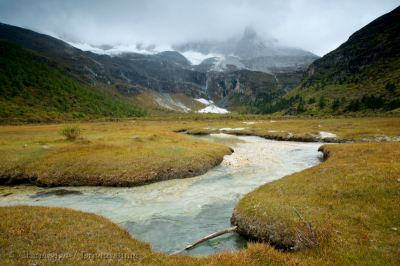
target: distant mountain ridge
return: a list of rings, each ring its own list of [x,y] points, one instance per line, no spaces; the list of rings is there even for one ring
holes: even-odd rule
[[[66,67],[69,72],[79,78],[94,84],[98,83],[103,84],[131,83],[128,81],[134,81],[139,93],[142,86],[162,92],[182,92],[195,95],[205,80],[205,76],[200,73],[195,73],[181,66],[169,56],[164,53],[153,55],[147,55],[132,53],[115,56],[101,55],[90,52],[85,52],[69,45],[62,41],[52,37],[25,29],[5,24],[0,24],[0,39],[17,44],[23,48],[32,50],[55,61],[59,64]]]
[[[187,112],[199,110],[202,106],[193,99],[202,98],[212,100],[218,105],[231,109],[235,109],[233,105],[242,105],[237,101],[231,101],[230,87],[227,82],[228,77],[236,77],[236,82],[248,93],[259,91],[282,90],[281,94],[299,83],[300,79],[297,73],[292,77],[287,76],[277,79],[275,75],[264,73],[253,75],[251,71],[234,68],[217,75],[207,69],[196,69],[181,53],[174,51],[167,51],[155,54],[124,53],[112,56],[83,51],[55,38],[29,30],[5,24],[0,24],[0,40],[14,43],[25,49],[32,50],[45,57],[64,70],[66,74],[82,82],[94,87],[107,88],[129,98],[134,102],[146,108],[164,109]],[[221,83],[226,83],[226,99],[215,97],[222,88]],[[252,82],[247,82],[249,76],[257,77],[261,80],[272,80],[272,82],[261,84],[256,80]],[[211,78],[214,82],[210,83]]]
[[[260,37],[252,27],[246,27],[241,37],[233,37],[225,41],[212,41],[208,40],[202,41],[195,41],[174,45],[174,49],[181,52],[193,51],[205,54],[218,54],[222,56],[213,59],[224,67],[217,67],[210,65],[209,71],[217,69],[218,71],[230,70],[225,66],[230,65],[239,69],[244,69],[267,72],[268,73],[281,72],[289,70],[294,71],[301,69],[305,69],[315,60],[319,57],[310,52],[295,48],[280,46],[274,39],[266,40]],[[221,60],[226,60],[226,62],[221,63]]]

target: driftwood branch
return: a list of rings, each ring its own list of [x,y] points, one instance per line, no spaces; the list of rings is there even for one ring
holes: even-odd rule
[[[192,249],[193,248],[199,244],[211,239],[212,239],[227,233],[234,232],[237,228],[237,226],[232,226],[234,227],[227,228],[221,231],[216,232],[212,234],[206,236],[200,239],[193,243],[188,245],[184,248],[175,252],[174,252],[169,255],[175,255],[180,253],[186,250]]]
[[[300,230],[296,229],[297,235],[299,239],[305,246],[309,247],[318,245],[318,243],[316,233],[313,228],[312,224],[310,221],[306,221],[299,211],[295,208],[294,209],[294,210],[297,215],[307,227],[308,231],[309,231],[308,234],[306,234]]]

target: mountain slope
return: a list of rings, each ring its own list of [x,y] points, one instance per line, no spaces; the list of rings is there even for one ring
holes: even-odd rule
[[[203,98],[211,100],[224,107],[233,110],[242,110],[256,98],[270,102],[275,97],[283,94],[300,83],[301,72],[287,70],[273,74],[262,72],[255,72],[243,69],[239,70],[229,64],[227,70],[217,74],[213,71],[209,71],[208,66],[204,66],[204,68],[192,66],[184,56],[175,51],[168,51],[156,54],[125,53],[112,56],[83,51],[73,47],[66,43],[53,37],[41,34],[25,29],[0,23],[0,40],[4,40],[33,51],[46,58],[46,62],[59,66],[62,73],[75,78],[81,83],[91,87],[97,88],[119,94],[140,106],[158,113],[163,111],[196,112],[200,108],[194,99]],[[239,96],[232,97],[233,93],[220,94],[222,83],[226,84],[226,88],[230,91],[232,80],[236,80],[242,89]],[[267,97],[257,97],[261,94],[270,96]]]
[[[289,112],[323,113],[366,112],[383,112],[392,110],[400,107],[400,6],[391,12],[380,17],[355,33],[346,42],[336,49],[310,65],[307,74],[300,87],[290,92],[285,100],[292,99]]]
[[[16,45],[1,41],[0,43],[0,121],[5,122],[19,121],[32,122],[64,120],[107,117],[119,117],[140,116],[144,113],[125,100],[114,95],[93,88],[63,73],[65,70],[60,68],[52,62],[47,59],[36,54],[21,48]]]
[[[347,41],[335,50],[329,53],[320,59],[311,64],[307,72],[308,76],[304,86],[311,85],[317,81],[325,81],[328,83],[349,83],[358,77],[362,78],[368,73],[369,68],[375,68],[383,66],[389,67],[390,72],[399,66],[393,64],[400,56],[400,6],[391,12],[377,19],[353,34]]]
[[[195,72],[186,68],[188,62],[174,52],[168,53],[162,53],[154,55],[146,55],[134,53],[127,53],[116,56],[101,55],[90,52],[85,52],[73,47],[62,41],[52,37],[29,30],[13,26],[0,23],[0,40],[4,40],[18,45],[23,48],[33,50],[65,67],[67,71],[83,81],[93,84],[114,85],[122,83],[139,85],[160,92],[181,92],[190,95],[197,95],[205,81],[205,77],[204,73]]]

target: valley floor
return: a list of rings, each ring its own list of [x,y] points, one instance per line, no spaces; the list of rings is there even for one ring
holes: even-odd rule
[[[58,133],[65,125],[13,126],[0,126],[0,175],[3,180],[33,179],[44,185],[78,185],[82,184],[103,185],[135,185],[167,178],[192,176],[219,163],[223,156],[231,152],[227,146],[198,140],[176,132],[203,134],[215,132],[256,135],[266,137],[276,136],[294,140],[305,136],[310,141],[325,140],[331,142],[355,140],[359,143],[351,143],[322,146],[327,160],[319,165],[265,185],[245,196],[236,207],[232,221],[239,226],[241,232],[255,238],[266,240],[279,247],[296,250],[292,252],[282,252],[266,244],[249,244],[247,249],[231,253],[221,253],[205,258],[196,258],[184,256],[169,256],[152,251],[148,245],[131,238],[128,233],[106,219],[95,215],[61,208],[31,207],[24,206],[0,208],[0,246],[5,247],[0,256],[1,264],[13,264],[30,263],[53,264],[55,260],[68,264],[86,263],[113,264],[226,265],[311,264],[347,264],[398,265],[400,261],[400,206],[398,202],[400,195],[400,143],[392,141],[400,137],[400,118],[344,118],[319,120],[280,120],[272,121],[268,119],[248,120],[233,119],[229,120],[212,119],[196,121],[191,120],[171,121],[127,121],[116,123],[89,123],[79,125],[82,130],[81,138],[74,142],[66,142]],[[161,169],[176,173],[186,173],[177,176],[170,174],[160,177]],[[97,181],[95,176],[100,176],[102,181]],[[7,196],[6,190],[0,193]]]
[[[208,143],[177,132],[192,134],[226,133],[240,135],[253,135],[271,139],[283,140],[336,142],[357,141],[387,141],[400,140],[400,118],[377,118],[307,119],[275,120],[265,119],[249,120],[238,117],[222,119],[212,116],[207,119],[197,120],[184,118],[171,120],[167,118],[162,120],[128,120],[121,122],[82,123],[78,125],[82,135],[75,141],[67,141],[59,132],[67,126],[61,124],[51,125],[0,126],[0,183],[31,183],[42,186],[94,185],[107,186],[135,186],[167,179],[189,177],[200,175],[221,162],[224,155],[232,153],[227,146]]]

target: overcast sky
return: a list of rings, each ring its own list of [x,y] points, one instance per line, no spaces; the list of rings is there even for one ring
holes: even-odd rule
[[[242,31],[248,25],[252,25],[263,37],[271,36],[278,40],[281,44],[305,49],[319,55],[323,55],[332,50],[345,41],[352,33],[381,15],[390,11],[399,5],[399,0],[246,0],[103,0],[0,0],[0,22],[28,28],[72,41],[96,45],[107,44],[131,44],[141,42],[145,44],[155,44],[163,47],[167,47],[175,43],[199,39],[225,39]]]

